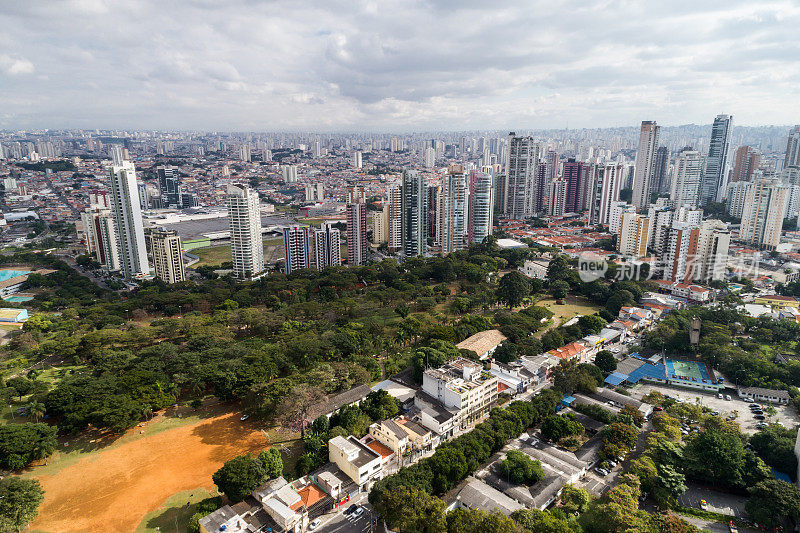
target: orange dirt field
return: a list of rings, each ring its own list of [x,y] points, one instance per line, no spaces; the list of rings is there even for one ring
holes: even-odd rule
[[[267,440],[263,433],[239,421],[239,414],[231,413],[165,431],[95,453],[53,475],[44,475],[38,478],[45,492],[45,500],[39,510],[39,516],[30,526],[30,530],[54,533],[69,532],[130,532],[135,530],[146,514],[155,510],[169,497],[178,492],[202,487],[213,489],[212,474],[228,459],[247,452],[257,453],[267,447]]]

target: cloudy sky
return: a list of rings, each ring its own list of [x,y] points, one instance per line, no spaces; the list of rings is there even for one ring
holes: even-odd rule
[[[279,1],[257,0],[3,0],[0,18],[0,128],[34,128],[49,127],[251,130],[382,131],[587,127],[634,125],[646,118],[665,124],[709,123],[716,113],[730,113],[740,125],[800,123],[800,1],[789,0],[769,2],[728,0],[565,1],[434,0],[329,0]]]

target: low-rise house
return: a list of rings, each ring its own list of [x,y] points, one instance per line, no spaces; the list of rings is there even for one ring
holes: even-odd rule
[[[333,463],[352,480],[358,485],[360,490],[369,490],[372,483],[380,478],[383,459],[381,455],[370,448],[351,435],[346,438],[337,436],[329,440],[329,460]]]
[[[351,405],[357,405],[372,391],[368,385],[363,384],[355,387],[349,390],[331,397],[326,401],[314,406],[309,410],[308,417],[308,421],[310,422],[322,415],[329,417],[340,408]]]
[[[457,495],[455,502],[451,506],[453,509],[464,508],[489,512],[497,510],[508,516],[514,512],[525,508],[523,505],[500,491],[473,477],[469,477],[466,484]]]
[[[526,260],[522,266],[517,269],[530,278],[545,280],[549,264],[549,260]]]
[[[536,384],[542,383],[549,377],[551,369],[557,366],[560,361],[560,359],[548,353],[544,353],[533,357],[524,356],[520,359],[520,363],[528,369],[535,377],[534,379]]]
[[[756,296],[753,303],[767,305],[773,308],[777,308],[792,307],[796,308],[800,305],[797,299],[793,297],[773,294],[774,295],[762,295]]]
[[[765,402],[781,404],[788,404],[791,398],[787,391],[762,388],[758,387],[742,387],[738,389],[738,395],[743,399],[748,398],[760,402]]]
[[[536,381],[536,375],[520,363],[513,363],[505,364],[492,359],[491,361],[490,372],[497,377],[499,383],[503,384],[511,390],[513,395],[523,392],[528,389],[529,386]]]
[[[27,309],[5,308],[0,308],[0,323],[11,323],[16,324],[21,323],[27,321],[29,317]]]
[[[580,342],[574,342],[547,352],[547,353],[554,357],[563,360],[576,360],[579,362],[587,362],[593,349]]]
[[[369,434],[375,439],[379,441],[394,452],[397,456],[401,456],[405,454],[411,444],[411,441],[408,434],[398,423],[390,419],[374,423],[369,428]]]
[[[498,346],[507,339],[498,329],[492,329],[479,332],[471,336],[457,344],[457,348],[469,350],[475,352],[480,360],[488,359]]]

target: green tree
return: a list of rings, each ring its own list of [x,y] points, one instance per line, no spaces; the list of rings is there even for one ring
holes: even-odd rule
[[[581,435],[584,431],[584,427],[577,421],[568,416],[562,415],[552,415],[545,419],[541,426],[541,433],[544,438],[551,441],[557,442],[567,437],[575,435]]]
[[[259,453],[257,458],[261,463],[265,471],[266,479],[274,479],[283,475],[283,463],[280,451],[279,449],[273,447]]]
[[[0,531],[19,531],[37,516],[39,506],[44,498],[44,493],[37,479],[27,479],[11,476],[0,480]]]
[[[383,492],[382,496],[375,504],[375,509],[387,522],[389,526],[400,531],[411,533],[440,533],[447,530],[445,515],[445,505],[442,500],[421,490],[400,485]]]
[[[584,335],[599,333],[607,323],[604,319],[597,315],[584,315],[578,318],[578,325]]]
[[[544,477],[544,473],[540,462],[532,458],[523,452],[515,450],[510,450],[503,461],[499,463],[498,470],[500,476],[508,481],[518,484],[533,485]]]
[[[519,306],[522,302],[530,293],[530,283],[527,277],[519,271],[515,270],[500,278],[496,294],[498,300],[511,308]]]
[[[488,512],[480,510],[464,509],[457,509],[448,513],[446,517],[447,523],[447,533],[482,533],[486,532],[501,533],[523,533],[522,529],[510,518],[498,511]]]
[[[745,508],[751,519],[770,528],[780,524],[781,520],[788,517],[797,522],[800,518],[800,489],[793,485],[783,481],[772,479],[768,479],[760,482],[750,489],[750,497]]]
[[[612,352],[607,350],[600,350],[596,355],[594,360],[594,364],[604,372],[609,373],[614,372],[617,368],[617,361]]]
[[[553,282],[550,286],[550,290],[551,294],[555,299],[560,300],[566,297],[570,287],[568,283],[564,281],[560,281]]]
[[[511,515],[512,519],[527,531],[538,533],[569,533],[575,531],[568,521],[564,519],[555,517],[551,512],[537,509],[524,509],[516,511]]]
[[[563,487],[560,497],[561,505],[565,512],[579,514],[583,513],[587,508],[592,499],[591,495],[584,489],[568,484]]]
[[[212,477],[219,490],[227,496],[231,501],[236,502],[240,501],[247,497],[253,490],[266,481],[281,474],[283,467],[279,452],[273,449],[260,453],[258,457],[254,457],[250,454],[238,456],[226,462]]]

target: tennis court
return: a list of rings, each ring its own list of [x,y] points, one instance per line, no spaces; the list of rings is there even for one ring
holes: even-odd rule
[[[669,377],[675,377],[679,379],[696,382],[710,381],[711,379],[705,364],[700,362],[692,361],[671,360],[667,358],[666,363]]]

